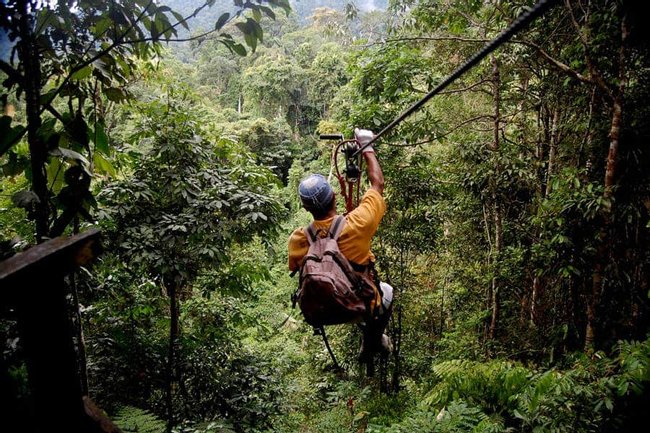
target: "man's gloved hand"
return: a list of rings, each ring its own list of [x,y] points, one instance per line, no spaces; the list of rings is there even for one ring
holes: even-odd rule
[[[374,133],[370,130],[355,128],[354,133],[355,138],[360,144],[362,146],[371,141],[375,137]],[[374,147],[371,145],[365,147],[362,151],[362,153],[370,152],[374,152]]]

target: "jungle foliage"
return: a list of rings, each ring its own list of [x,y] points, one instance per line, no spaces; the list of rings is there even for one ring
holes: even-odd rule
[[[317,140],[318,133],[351,132],[355,126],[379,131],[512,22],[532,2],[401,0],[366,2],[263,1],[203,2],[93,1],[55,2],[38,10],[34,1],[4,1],[0,25],[16,45],[13,58],[0,60],[3,76],[0,152],[0,238],[3,258],[54,235],[68,235],[97,224],[104,233],[104,253],[93,267],[78,272],[71,287],[83,323],[86,391],[124,431],[229,432],[626,432],[641,424],[650,399],[650,201],[648,32],[636,1],[568,0],[557,5],[378,142],[376,149],[386,180],[387,211],[373,244],[381,277],[396,288],[396,308],[389,330],[396,348],[383,371],[369,379],[356,361],[360,332],[353,326],[332,326],[327,335],[343,371],[332,371],[328,353],[289,301],[297,283],[287,272],[286,238],[293,229],[310,222],[295,194],[298,182],[306,173],[329,173],[332,143]],[[1,317],[2,381],[15,415],[24,416],[29,392],[16,321],[9,315]]]

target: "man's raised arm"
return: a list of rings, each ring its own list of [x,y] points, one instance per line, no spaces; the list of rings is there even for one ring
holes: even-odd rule
[[[367,168],[367,174],[371,184],[371,188],[382,194],[384,189],[384,176],[376,156],[373,146],[371,145],[365,147],[362,152],[362,154],[366,162]],[[362,146],[370,141],[374,136],[373,131],[355,128],[355,137]]]

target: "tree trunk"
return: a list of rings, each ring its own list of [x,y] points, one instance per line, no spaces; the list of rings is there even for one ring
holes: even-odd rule
[[[177,355],[178,341],[180,332],[179,325],[179,286],[174,279],[168,288],[168,294],[170,301],[170,335],[168,351],[167,393],[166,399],[168,419],[167,420],[167,433],[171,433],[172,429],[175,424],[174,408],[173,404],[174,400],[174,392],[178,384],[178,366]]]
[[[29,0],[19,0],[21,14],[19,22],[20,32],[19,53],[24,65],[24,82],[27,123],[27,137],[29,146],[32,176],[32,190],[38,198],[35,208],[36,239],[39,244],[45,240],[48,232],[49,216],[49,205],[47,179],[45,168],[47,157],[47,150],[44,143],[38,135],[38,131],[41,125],[40,103],[41,77],[40,61],[33,31],[34,26],[32,12],[33,6]]]
[[[625,15],[621,21],[621,45],[619,51],[619,59],[618,86],[615,91],[612,110],[612,118],[609,135],[610,140],[605,173],[603,199],[603,217],[597,240],[597,245],[594,270],[592,276],[591,296],[587,305],[587,322],[585,332],[585,350],[593,349],[597,338],[596,334],[597,310],[602,293],[605,289],[604,285],[603,273],[610,254],[610,244],[609,239],[612,222],[614,190],[616,182],[619,147],[624,104],[624,97],[627,84],[627,71],[625,66],[627,57],[626,43],[629,33]]]
[[[548,197],[552,189],[552,180],[555,170],[557,149],[559,144],[559,122],[560,110],[554,107],[550,124],[550,130],[544,135],[549,138],[549,147],[545,180],[541,187],[540,201]],[[541,288],[541,279],[539,274],[535,273],[531,289],[529,320],[530,324],[535,326],[537,318],[537,304],[540,294]],[[535,234],[535,243],[539,243],[541,239],[538,230]],[[543,125],[547,125],[546,121]]]
[[[494,275],[491,282],[490,291],[491,318],[488,333],[488,339],[495,339],[500,307],[498,269],[500,265],[499,260],[502,247],[502,221],[500,197],[498,193],[501,168],[498,152],[500,145],[499,135],[500,123],[500,83],[501,85],[499,66],[495,56],[491,56],[492,64],[492,74],[494,105],[494,125],[492,149],[495,153],[495,173],[491,182],[491,192],[494,212],[493,216],[494,230],[493,270]]]
[[[615,182],[623,107],[622,93],[614,100],[612,120],[610,131],[610,144],[607,159],[603,197],[604,201],[603,220],[597,239],[598,244],[596,254],[594,270],[592,276],[592,287],[589,301],[587,305],[587,322],[585,332],[585,350],[593,349],[596,339],[596,333],[595,329],[597,318],[597,311],[602,292],[606,289],[603,285],[603,274],[609,254],[609,234],[612,222],[612,208],[613,190]]]
[[[494,251],[495,257],[493,262],[494,264],[494,274],[491,284],[491,317],[488,335],[488,339],[494,339],[496,335],[497,325],[499,316],[500,308],[499,285],[498,270],[500,263],[500,255],[502,248],[502,224],[501,207],[499,202],[499,198],[495,195],[493,196],[494,202],[495,246]]]

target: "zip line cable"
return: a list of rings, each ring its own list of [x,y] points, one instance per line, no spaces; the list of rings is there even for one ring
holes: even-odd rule
[[[406,110],[383,129],[368,142],[355,151],[352,155],[353,157],[359,154],[363,149],[377,141],[380,137],[390,131],[407,117],[416,111],[420,108],[435,95],[439,93],[443,90],[451,83],[477,64],[484,58],[491,53],[534,20],[541,16],[560,0],[540,0],[537,4],[527,11],[518,16],[512,24],[505,30],[464,63],[426,95]]]

